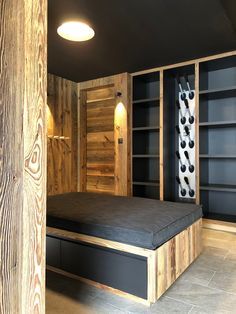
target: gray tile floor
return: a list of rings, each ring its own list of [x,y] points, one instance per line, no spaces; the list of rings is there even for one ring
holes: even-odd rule
[[[211,247],[207,246],[204,249],[202,254],[165,294],[158,302],[149,308],[93,287],[51,272],[47,272],[46,314],[76,314],[99,313],[97,314],[128,313],[179,313],[183,314],[188,313],[217,313],[221,314],[228,313],[236,313],[236,254],[235,250]]]

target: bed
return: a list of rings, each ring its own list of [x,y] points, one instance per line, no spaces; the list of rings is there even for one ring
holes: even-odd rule
[[[76,277],[103,288],[109,289],[116,293],[146,304],[154,303],[171,285],[179,276],[197,257],[201,251],[201,223],[202,211],[201,206],[183,203],[166,202],[142,198],[115,196],[100,194],[79,192],[50,196],[47,200],[47,264],[49,269]]]

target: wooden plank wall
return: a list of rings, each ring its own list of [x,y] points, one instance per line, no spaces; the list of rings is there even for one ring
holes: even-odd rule
[[[77,84],[62,78],[49,74],[48,75],[48,89],[47,112],[48,139],[47,142],[48,151],[47,164],[47,191],[48,195],[53,195],[68,192],[77,191],[77,156],[78,142],[77,107],[78,103],[77,90]]]
[[[1,0],[0,5],[0,71],[1,75],[0,86],[0,217],[0,314],[14,313],[18,314],[45,313],[45,246],[46,156],[46,117],[45,113],[46,105],[47,22],[47,2],[43,0]]]
[[[130,106],[130,77],[127,73],[119,75],[80,83],[80,116],[79,120],[80,146],[80,154],[79,158],[80,162],[80,190],[83,191],[112,194],[121,195],[130,195],[130,133],[129,135],[130,122],[129,110]],[[122,143],[118,144],[119,139],[122,139]],[[122,94],[117,98],[117,92]]]
[[[86,186],[86,190],[89,192],[99,192],[103,193],[114,194],[115,189],[114,184],[114,160],[115,162],[114,153],[115,148],[114,141],[114,121],[115,99],[114,85],[86,91],[86,104],[87,140],[86,147],[87,163]]]

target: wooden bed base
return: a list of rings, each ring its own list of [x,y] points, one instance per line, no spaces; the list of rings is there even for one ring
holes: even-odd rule
[[[54,267],[47,266],[48,269],[83,281],[103,289],[109,290],[116,294],[123,296],[144,304],[149,305],[156,302],[161,296],[176,280],[199,255],[201,252],[202,232],[202,219],[200,219],[155,250],[151,250],[130,245],[94,237],[67,231],[50,227],[47,227],[47,236],[54,237],[65,240],[78,241],[78,242],[106,248],[140,256],[147,258],[147,300],[116,289],[98,283],[69,273]]]

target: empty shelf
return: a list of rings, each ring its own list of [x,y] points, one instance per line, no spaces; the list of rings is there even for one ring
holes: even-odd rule
[[[214,191],[229,192],[236,192],[236,185],[217,184],[202,184],[204,185],[200,185],[200,190],[210,191]]]
[[[154,130],[158,130],[161,128],[158,126],[148,126],[146,127],[135,127],[134,126],[133,131],[145,131]]]
[[[156,98],[146,98],[137,100],[133,100],[133,104],[136,104],[150,102],[159,101],[160,98],[158,97],[154,97]]]
[[[159,186],[159,182],[157,181],[133,181],[133,185],[137,185],[150,186]]]
[[[159,158],[159,155],[151,154],[137,154],[132,156],[134,157],[132,158]]]
[[[236,126],[236,120],[231,120],[233,121],[223,121],[207,122],[200,122],[199,125],[201,127],[232,127]]]
[[[219,155],[215,154],[217,155],[210,154],[212,155],[204,154],[200,154],[200,156],[199,154],[200,158],[207,158],[212,159],[210,158],[215,159],[229,159],[233,158],[232,159],[236,158],[236,155]]]
[[[235,97],[236,95],[236,86],[228,86],[230,87],[226,87],[213,89],[200,90],[199,92],[199,96],[204,96],[210,99],[224,98],[231,97]]]

